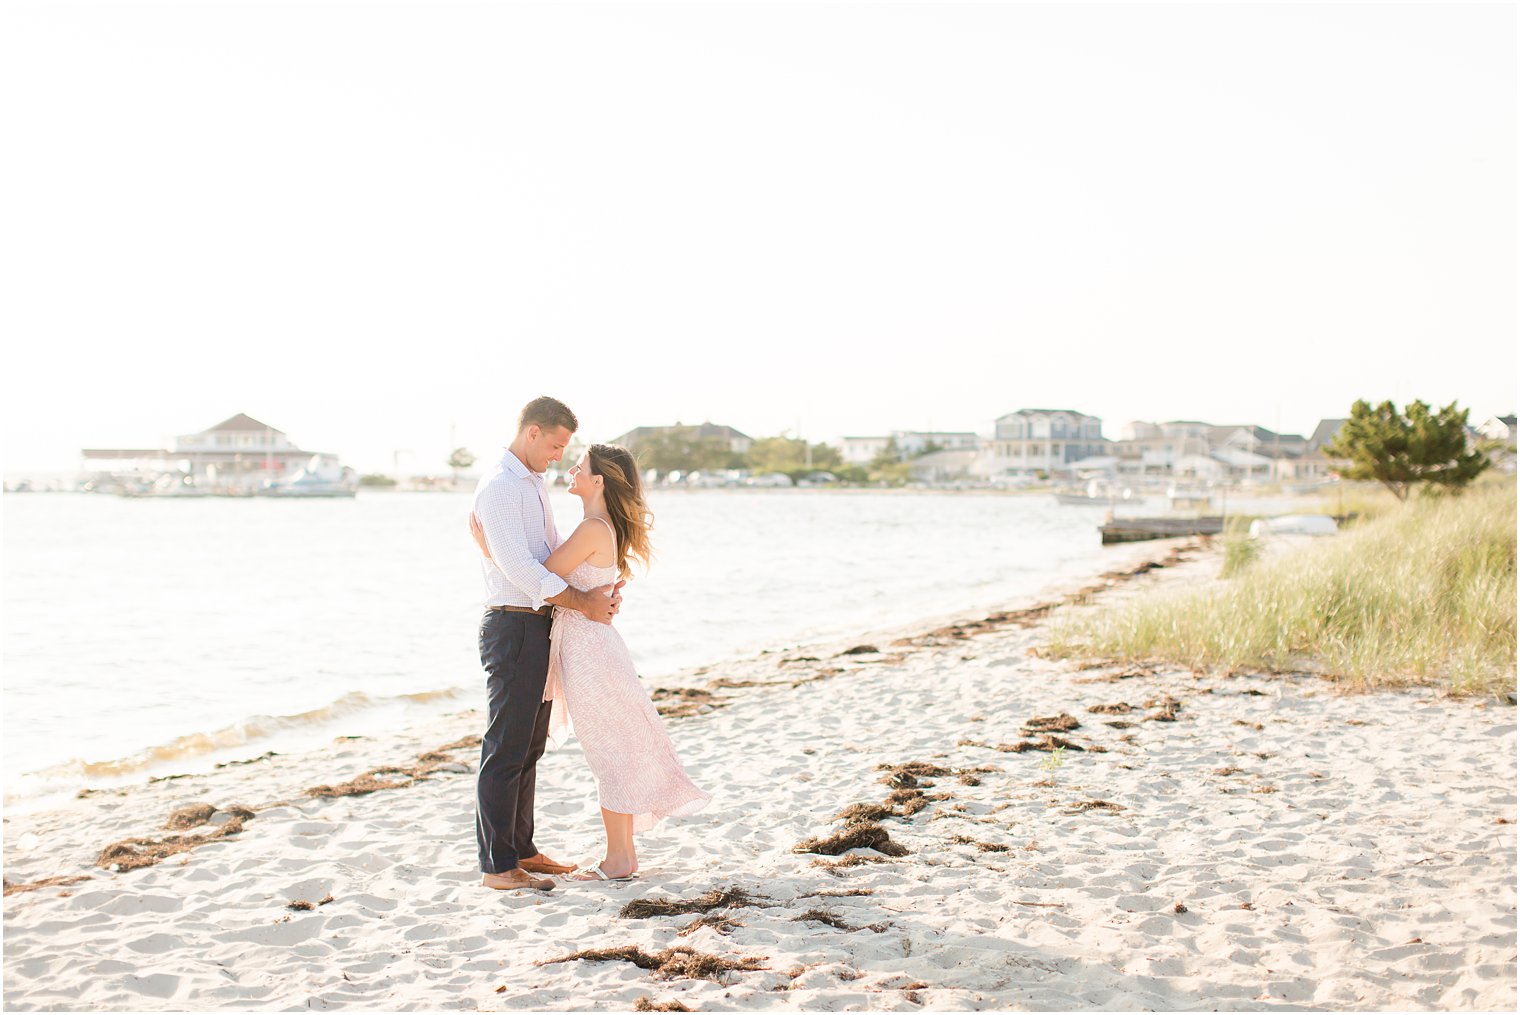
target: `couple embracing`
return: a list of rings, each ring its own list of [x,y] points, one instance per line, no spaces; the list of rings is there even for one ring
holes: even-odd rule
[[[633,834],[650,828],[664,816],[691,814],[711,799],[686,776],[647,691],[640,684],[625,643],[612,625],[632,560],[648,564],[650,516],[635,461],[627,448],[593,444],[569,471],[571,494],[582,500],[584,517],[568,538],[560,540],[542,473],[561,458],[579,424],[571,410],[556,398],[540,397],[523,408],[516,436],[497,465],[478,483],[469,527],[481,551],[487,599],[480,631],[480,653],[487,676],[488,713],[477,783],[477,841],[484,886],[496,889],[552,889],[554,881],[534,875],[561,875],[577,881],[625,880],[639,870]],[[534,793],[537,763],[551,739],[558,745],[573,728],[596,780],[607,841],[604,860],[583,871],[545,856],[534,843]]]

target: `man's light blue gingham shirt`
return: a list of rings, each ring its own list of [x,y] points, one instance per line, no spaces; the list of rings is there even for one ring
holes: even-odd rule
[[[559,541],[542,475],[530,471],[509,449],[495,468],[480,479],[475,493],[473,510],[484,531],[492,559],[482,559],[482,571],[486,586],[485,606],[528,606],[536,610],[568,587],[566,582],[542,566]]]

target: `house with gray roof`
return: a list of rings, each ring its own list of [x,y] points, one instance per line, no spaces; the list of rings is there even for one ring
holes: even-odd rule
[[[623,446],[636,453],[644,445],[659,437],[678,437],[685,441],[699,443],[708,441],[721,442],[734,454],[746,455],[753,443],[753,439],[732,427],[705,422],[699,425],[686,425],[678,422],[671,426],[641,426],[622,434],[611,442]]]
[[[1052,473],[1066,469],[1078,461],[1107,453],[1110,442],[1103,438],[1101,418],[1073,410],[1025,408],[996,418],[992,440],[985,442],[978,471],[991,476],[1006,476],[1041,472]]]

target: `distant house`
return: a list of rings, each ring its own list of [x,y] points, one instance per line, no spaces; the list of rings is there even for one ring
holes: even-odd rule
[[[1225,476],[1233,481],[1258,482],[1266,481],[1272,477],[1274,461],[1267,456],[1233,447],[1225,447],[1212,451],[1209,457],[1223,464],[1226,470]]]
[[[841,453],[845,462],[854,465],[868,465],[893,449],[898,461],[906,461],[931,452],[946,451],[978,451],[981,438],[973,432],[893,430],[887,436],[848,436],[841,439]]]
[[[1497,442],[1499,447],[1489,452],[1496,470],[1508,474],[1515,474],[1517,465],[1516,449],[1516,415],[1510,415],[1501,417],[1492,417],[1477,426],[1477,430],[1483,438]]]
[[[1278,433],[1253,424],[1217,425],[1195,420],[1175,420],[1164,422],[1131,421],[1120,428],[1121,439],[1112,443],[1111,454],[1118,459],[1121,473],[1137,475],[1166,475],[1247,482],[1294,478],[1302,474],[1302,460],[1309,442],[1302,435]]]
[[[1266,428],[1253,425],[1211,426],[1208,438],[1211,448],[1233,448],[1272,458],[1295,457],[1303,454],[1309,442],[1302,435],[1277,433]]]
[[[931,483],[943,482],[966,478],[971,474],[972,465],[976,461],[978,453],[975,449],[959,449],[938,451],[918,456],[908,462],[909,475],[916,481]]]
[[[1338,436],[1343,425],[1348,421],[1345,417],[1334,419],[1322,419],[1308,440],[1305,452],[1301,459],[1297,478],[1322,479],[1349,465],[1348,461],[1341,459],[1331,459],[1323,453],[1323,448]]]
[[[721,441],[732,452],[740,455],[747,454],[754,440],[733,427],[705,422],[699,425],[685,425],[678,422],[671,426],[642,426],[617,437],[611,442],[625,447],[636,454],[642,447],[661,437],[677,437],[690,442]]]
[[[250,489],[306,466],[338,467],[338,455],[303,450],[291,441],[286,434],[241,412],[205,430],[177,437],[174,449],[111,449],[89,448],[80,450],[87,472],[114,471],[124,468],[135,471],[183,472],[201,486]]]
[[[915,431],[897,430],[891,434],[903,459],[913,458],[931,451],[977,451],[979,444],[979,436],[973,432]]]
[[[1511,444],[1516,443],[1516,428],[1517,418],[1514,414],[1501,417],[1491,417],[1478,425],[1475,429],[1485,438]]]
[[[1243,465],[1244,459],[1236,459],[1232,464],[1232,478],[1286,480],[1302,478],[1302,461],[1308,442],[1302,435],[1277,433],[1266,428],[1253,425],[1211,426],[1209,440],[1212,454],[1241,452],[1266,461],[1265,469],[1258,468],[1259,462]]]
[[[1227,463],[1211,455],[1190,453],[1178,457],[1171,467],[1171,473],[1178,478],[1185,478],[1201,481],[1216,482],[1230,478],[1230,469]]]
[[[1335,439],[1343,426],[1347,421],[1346,417],[1336,419],[1322,419],[1309,439],[1306,449],[1306,453],[1319,453],[1323,447]]]
[[[1021,409],[1000,417],[995,421],[993,438],[984,446],[981,470],[993,475],[1011,475],[1041,471],[1055,472],[1083,459],[1108,453],[1109,443],[1101,436],[1101,420],[1097,417],[1066,409]]]
[[[841,442],[841,454],[844,461],[851,465],[868,465],[886,452],[892,441],[891,436],[845,436]]]
[[[1133,421],[1120,428],[1121,439],[1113,443],[1111,453],[1120,460],[1120,472],[1141,475],[1168,475],[1175,472],[1179,462],[1190,456],[1208,456],[1210,451],[1209,436],[1212,425],[1198,421],[1171,421],[1163,423]]]

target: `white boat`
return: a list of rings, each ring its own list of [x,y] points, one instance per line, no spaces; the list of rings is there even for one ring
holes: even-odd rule
[[[1054,495],[1059,504],[1079,506],[1099,506],[1110,505],[1120,501],[1142,500],[1129,485],[1121,487],[1107,480],[1091,479],[1082,487],[1068,488],[1056,491]]]
[[[1335,519],[1324,515],[1286,515],[1254,520],[1249,527],[1249,536],[1254,538],[1264,535],[1283,535],[1287,534],[1317,536],[1326,536],[1338,534],[1339,528]]]
[[[315,455],[308,463],[289,478],[273,481],[257,491],[256,496],[282,498],[355,497],[358,486],[358,476],[356,471],[350,467],[340,466],[330,460],[324,461],[323,456]]]
[[[193,477],[177,472],[167,472],[159,475],[151,481],[140,479],[135,482],[124,482],[113,491],[125,497],[166,498],[201,498],[214,495],[212,491],[195,485]]]

